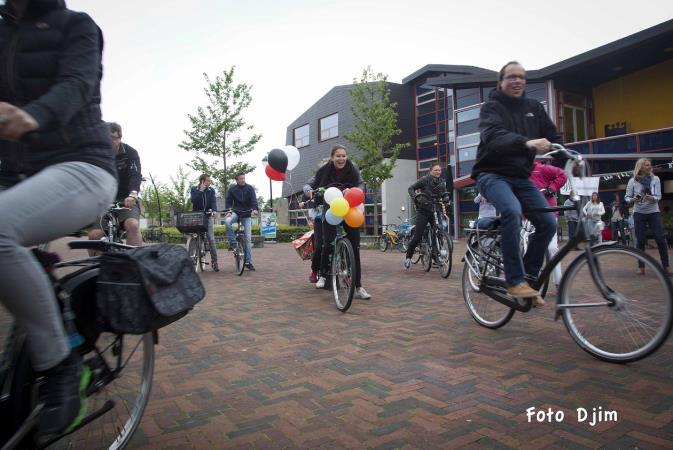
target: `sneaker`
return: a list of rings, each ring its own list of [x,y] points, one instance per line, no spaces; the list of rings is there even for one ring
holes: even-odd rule
[[[321,289],[325,287],[326,279],[325,277],[320,276],[315,284],[316,289]]]
[[[53,368],[43,372],[45,380],[40,390],[40,401],[44,403],[44,408],[39,418],[38,427],[41,434],[67,433],[80,424],[86,413],[86,389],[89,383],[90,371],[88,367],[83,367],[79,356],[73,351],[66,359]]]
[[[403,262],[403,267],[407,270],[409,270],[411,266],[411,262],[412,263],[410,258],[406,258]]]
[[[245,267],[250,271],[254,271],[256,270],[252,263],[245,263]]]
[[[531,298],[534,306],[543,306],[545,303],[541,296],[540,297],[539,292],[533,289],[525,281],[515,286],[511,286],[507,288],[507,292],[510,296],[518,299],[522,299]]]
[[[371,295],[367,293],[367,291],[362,287],[360,287],[356,289],[356,293],[360,299],[367,300],[371,298]]]
[[[213,261],[211,265],[213,271],[218,272],[219,272],[219,266],[217,261]]]
[[[318,272],[316,271],[312,271],[309,276],[309,282],[315,284],[318,280]]]

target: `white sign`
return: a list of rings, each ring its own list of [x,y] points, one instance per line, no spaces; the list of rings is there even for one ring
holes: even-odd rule
[[[577,191],[578,195],[583,196],[590,196],[594,192],[598,192],[600,177],[589,177],[583,178],[573,177],[573,182]],[[560,193],[564,195],[570,195],[570,180],[568,180],[560,190]]]
[[[268,212],[262,212],[261,215],[260,234],[266,238],[271,239],[275,239],[276,237],[277,226],[276,219],[276,214]]]

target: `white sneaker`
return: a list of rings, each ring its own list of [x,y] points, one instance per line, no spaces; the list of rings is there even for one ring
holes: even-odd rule
[[[324,288],[326,282],[326,278],[321,276],[318,280],[315,285],[316,289],[320,289]]]
[[[403,267],[407,270],[409,270],[411,266],[411,259],[407,258],[403,261]]]
[[[371,295],[367,293],[367,292],[362,286],[355,291],[360,299],[367,300],[371,298]]]

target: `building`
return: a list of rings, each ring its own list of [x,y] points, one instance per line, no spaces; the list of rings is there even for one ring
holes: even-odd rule
[[[673,207],[673,170],[668,167],[673,149],[673,19],[658,25],[541,69],[528,71],[526,95],[541,102],[562,133],[568,146],[584,154],[589,161],[590,174],[603,176],[600,186],[600,195],[606,206],[612,202],[614,192],[623,192],[628,181],[625,172],[632,170],[636,159],[645,156],[661,167],[658,174],[662,180],[664,195],[662,205],[664,209]],[[412,98],[407,103],[396,97],[400,105],[412,104],[411,120],[400,121],[401,128],[414,144],[415,171],[410,175],[407,160],[401,165],[395,178],[387,183],[399,195],[398,183],[404,189],[415,179],[426,173],[431,163],[437,160],[445,164],[454,181],[454,230],[458,235],[469,220],[476,217],[478,206],[472,202],[476,194],[473,180],[468,177],[475,162],[479,136],[478,127],[480,107],[496,85],[497,71],[471,66],[430,64],[404,78],[399,93],[407,92]],[[292,126],[300,126],[302,121],[295,121]],[[332,110],[340,111],[335,103]],[[292,137],[288,127],[288,138]]]

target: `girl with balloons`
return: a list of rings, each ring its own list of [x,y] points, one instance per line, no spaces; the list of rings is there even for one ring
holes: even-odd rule
[[[325,285],[330,255],[330,243],[336,238],[336,226],[343,221],[347,239],[351,242],[354,252],[357,277],[354,281],[358,297],[362,299],[372,298],[362,286],[361,281],[361,267],[359,247],[360,243],[360,227],[364,222],[363,206],[364,196],[364,184],[359,170],[352,162],[348,160],[347,151],[344,146],[337,144],[331,150],[329,162],[320,168],[313,179],[308,182],[309,187],[305,192],[309,199],[313,197],[313,191],[322,188],[327,188],[324,195],[325,203],[329,204],[329,209],[324,212],[322,223],[322,250],[320,269],[320,275],[316,284],[316,288],[323,288]],[[342,192],[345,187],[353,187],[346,190]]]

